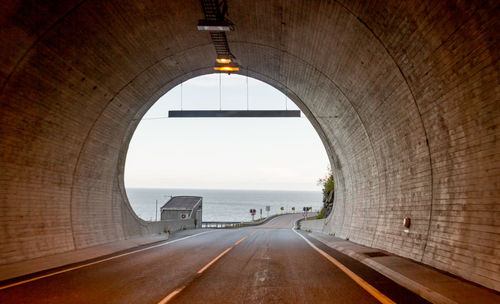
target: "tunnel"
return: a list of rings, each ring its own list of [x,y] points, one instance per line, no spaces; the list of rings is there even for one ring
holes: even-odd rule
[[[500,177],[499,2],[495,1],[308,1],[230,0],[227,15],[234,24],[234,30],[226,34],[229,46],[241,65],[240,74],[261,80],[279,89],[298,105],[321,137],[330,160],[336,183],[334,207],[323,228],[324,232],[417,261],[493,289],[500,291]],[[130,207],[123,184],[124,165],[129,142],[141,118],[155,101],[173,87],[191,78],[213,72],[215,52],[210,36],[195,26],[204,15],[198,0],[25,1],[7,0],[1,3],[0,96],[0,224],[0,264],[7,264],[160,232],[158,224],[141,220]],[[405,217],[412,219],[406,232],[402,222]]]

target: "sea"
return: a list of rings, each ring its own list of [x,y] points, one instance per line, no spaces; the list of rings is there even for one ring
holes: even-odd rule
[[[303,207],[312,207],[313,211],[319,211],[322,206],[322,195],[321,191],[294,191],[272,190],[225,190],[203,189],[177,189],[127,188],[126,190],[131,206],[140,218],[149,221],[155,220],[156,216],[160,218],[160,213],[159,209],[169,200],[170,196],[177,196],[186,195],[203,197],[203,210],[202,217],[204,222],[211,221],[250,221],[252,218],[249,209],[256,209],[257,213],[255,219],[285,212],[302,212]],[[266,206],[270,206],[270,211],[266,213]],[[156,204],[159,208],[156,214]],[[295,211],[291,210],[295,207]]]

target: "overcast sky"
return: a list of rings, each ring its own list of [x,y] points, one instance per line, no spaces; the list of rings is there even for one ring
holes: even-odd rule
[[[169,109],[180,110],[182,92],[182,108],[186,110],[193,109],[218,110],[221,105],[223,110],[234,109],[247,109],[247,76],[221,74],[221,93],[219,97],[219,73],[193,78],[174,88],[156,102],[143,118],[132,138],[127,156],[125,171],[125,187],[161,188],[301,190],[318,190],[317,180],[326,174],[329,164],[325,150],[319,137],[309,122],[302,114],[302,118],[167,118]],[[252,78],[248,78],[248,108],[258,110],[283,109],[299,109],[280,92],[267,84]]]

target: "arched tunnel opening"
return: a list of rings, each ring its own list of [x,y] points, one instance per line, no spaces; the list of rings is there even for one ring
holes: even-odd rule
[[[404,1],[235,1],[230,1],[228,13],[235,29],[227,33],[228,45],[241,64],[238,73],[264,81],[285,93],[308,117],[323,141],[336,179],[335,207],[321,228],[323,232],[425,264],[495,290],[500,290],[500,225],[498,221],[500,190],[498,58],[499,3],[483,1],[468,2]],[[123,184],[123,169],[129,142],[141,117],[160,96],[187,79],[212,72],[217,55],[210,36],[195,26],[203,16],[199,1],[67,1],[44,3],[12,0],[2,3],[0,45],[0,186],[0,264],[5,265],[161,232],[164,227],[138,219],[128,203]],[[402,223],[404,218],[412,219],[409,230]]]
[[[204,222],[225,222],[251,221],[286,212],[302,212],[307,205],[315,214],[323,209],[322,185],[317,181],[329,173],[329,161],[323,144],[317,132],[303,114],[298,117],[284,117],[279,115],[300,114],[298,107],[278,90],[258,80],[242,75],[230,75],[215,73],[192,78],[173,88],[159,99],[141,119],[128,146],[124,171],[124,183],[128,199],[136,214],[144,220],[156,221],[167,215],[161,211],[167,201],[176,196],[194,196],[203,198],[201,214]],[[218,116],[229,111],[230,117],[169,117],[173,111],[177,115],[193,111],[214,111]],[[173,220],[186,213],[174,211],[170,215]],[[249,208],[257,208],[254,217],[248,212]],[[322,211],[322,218],[332,208]],[[201,218],[197,218],[197,223],[201,226]],[[333,201],[333,194],[326,205]]]

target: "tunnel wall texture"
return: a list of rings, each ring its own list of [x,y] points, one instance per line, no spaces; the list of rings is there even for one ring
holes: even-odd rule
[[[361,244],[385,250],[455,274],[493,289],[500,290],[500,136],[499,42],[499,1],[405,1],[242,1],[230,0],[229,17],[236,25],[236,31],[227,34],[231,49],[244,68],[242,73],[265,81],[283,91],[300,106],[320,135],[331,160],[337,186],[334,209],[327,221],[325,231]],[[0,5],[0,213],[0,264],[63,252],[156,232],[153,225],[139,219],[131,209],[123,188],[123,171],[128,143],[142,115],[161,95],[182,81],[211,71],[216,54],[207,32],[196,31],[197,20],[203,18],[199,1],[131,1],[88,1],[3,1]],[[408,233],[403,231],[402,218],[411,217],[412,224]]]

